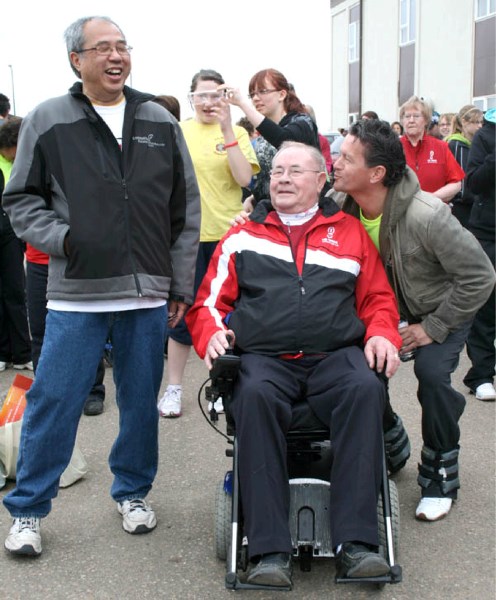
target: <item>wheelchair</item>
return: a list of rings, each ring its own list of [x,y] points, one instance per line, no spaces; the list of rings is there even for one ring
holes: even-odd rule
[[[290,486],[290,528],[293,550],[293,559],[298,559],[301,571],[310,571],[313,559],[334,557],[333,546],[330,534],[330,507],[331,499],[329,477],[331,454],[329,431],[316,417],[305,400],[294,404],[291,426],[287,436],[289,482]],[[205,418],[229,443],[226,456],[233,458],[232,469],[227,472],[223,480],[217,485],[215,499],[215,528],[214,537],[216,557],[226,562],[225,587],[231,590],[243,589],[288,591],[292,588],[257,585],[245,583],[239,572],[246,572],[248,567],[248,541],[243,532],[243,516],[238,473],[238,450],[234,423],[229,413],[229,406],[241,359],[229,351],[214,361],[209,378],[202,386],[198,395],[198,401]],[[390,571],[386,576],[352,578],[335,576],[336,583],[370,583],[382,588],[387,583],[394,584],[402,581],[402,570],[396,559],[399,547],[400,514],[398,494],[396,484],[389,479],[385,451],[383,457],[381,490],[377,507],[380,551],[390,565]],[[218,424],[219,418],[213,405],[220,397],[223,401],[226,419],[226,435],[219,431]],[[212,406],[208,416],[203,408],[201,395],[205,388],[205,398]]]

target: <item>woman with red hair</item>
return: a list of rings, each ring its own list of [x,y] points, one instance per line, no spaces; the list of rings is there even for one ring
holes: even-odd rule
[[[222,86],[226,91],[226,97],[229,103],[239,107],[260,134],[255,148],[260,167],[260,173],[256,176],[252,189],[255,202],[264,198],[269,198],[269,184],[272,159],[276,151],[284,141],[288,140],[301,142],[315,147],[320,150],[317,127],[306,110],[304,105],[297,96],[293,87],[282,73],[275,69],[269,68],[257,72],[250,80],[248,98],[241,94],[240,90],[226,85]]]

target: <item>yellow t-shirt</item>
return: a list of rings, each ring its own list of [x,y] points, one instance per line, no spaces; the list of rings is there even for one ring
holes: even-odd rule
[[[180,123],[192,160],[201,195],[201,221],[200,242],[219,241],[230,227],[230,221],[242,210],[242,192],[241,188],[232,176],[227,157],[227,152],[224,148],[224,139],[219,124],[203,124],[193,119],[189,119]],[[242,152],[252,166],[252,173],[257,174],[260,169],[255,153],[246,130],[239,126],[232,126]]]
[[[360,208],[360,220],[362,224],[365,228],[369,236],[379,252],[380,252],[379,234],[382,217],[381,215],[375,219],[371,220],[365,218],[362,213]]]

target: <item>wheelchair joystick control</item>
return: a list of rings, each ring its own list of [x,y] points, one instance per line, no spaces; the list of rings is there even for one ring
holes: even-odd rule
[[[213,404],[220,398],[222,398],[224,409],[228,406],[231,400],[233,386],[238,374],[240,363],[240,357],[234,354],[232,346],[234,341],[233,336],[226,335],[229,346],[224,355],[220,355],[214,359],[210,373],[211,384],[206,390],[207,399],[212,403],[212,407],[209,412],[211,421],[214,422],[218,421],[218,415]]]

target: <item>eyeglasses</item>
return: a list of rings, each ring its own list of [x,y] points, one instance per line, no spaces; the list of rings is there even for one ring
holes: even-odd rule
[[[406,120],[415,119],[413,120],[418,120],[424,117],[422,116],[424,115],[417,113],[413,114],[404,114],[403,119]]]
[[[302,177],[304,173],[311,172],[316,173],[320,173],[323,171],[308,169],[304,169],[300,167],[294,166],[287,169],[280,168],[276,168],[270,171],[270,176],[275,179],[278,179],[284,176],[285,173],[287,173],[287,176],[292,179],[296,179]]]
[[[274,92],[276,92],[280,90],[272,89],[262,89],[249,94],[248,93],[248,98],[252,99],[256,96],[264,96]]]
[[[188,94],[188,98],[191,103],[195,105],[201,105],[207,103],[216,103],[225,97],[225,91],[221,92],[213,91],[205,91],[203,92],[192,92]]]
[[[128,56],[131,52],[133,48],[125,43],[118,43],[114,46],[106,42],[102,42],[91,48],[81,49],[75,52],[79,53],[83,53],[91,51],[95,51],[98,55],[103,56],[110,56],[115,49],[119,55],[124,56]]]

